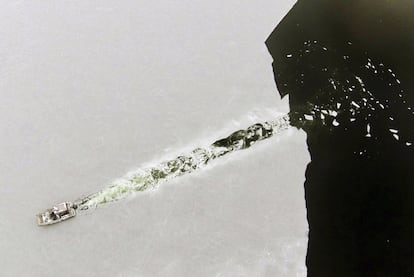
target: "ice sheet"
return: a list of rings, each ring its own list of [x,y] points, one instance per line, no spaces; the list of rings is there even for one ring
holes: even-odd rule
[[[215,166],[173,181],[150,193],[145,193],[129,201],[116,203],[50,228],[37,228],[34,215],[43,209],[60,202],[77,198],[99,190],[109,182],[133,168],[181,150],[216,140],[232,131],[248,126],[261,116],[261,110],[288,111],[287,102],[280,102],[273,79],[271,61],[263,42],[294,1],[163,1],[153,3],[138,1],[30,1],[15,1],[4,4],[0,12],[0,32],[4,40],[0,41],[0,130],[0,239],[3,276],[304,276],[307,228],[303,192],[304,171],[308,160],[304,133],[294,130],[218,162]]]

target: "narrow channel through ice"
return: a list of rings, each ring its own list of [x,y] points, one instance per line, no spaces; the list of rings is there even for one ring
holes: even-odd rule
[[[248,148],[257,142],[271,137],[276,134],[290,127],[288,115],[283,115],[273,120],[254,124],[246,129],[236,131],[227,137],[216,141],[212,144],[206,147],[200,147],[196,148],[187,154],[181,155],[173,159],[162,162],[157,165],[151,167],[139,169],[128,173],[123,177],[113,182],[107,187],[100,191],[78,200],[74,203],[78,210],[82,211],[97,207],[103,204],[120,200],[136,193],[156,188],[161,183],[185,174],[190,173],[225,155],[239,150]]]

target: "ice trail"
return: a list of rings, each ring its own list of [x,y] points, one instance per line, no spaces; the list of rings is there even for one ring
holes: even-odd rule
[[[289,128],[290,126],[288,115],[283,115],[273,120],[254,124],[246,129],[236,131],[227,137],[216,141],[212,144],[203,148],[199,147],[184,155],[179,156],[174,159],[162,162],[155,166],[136,170],[128,173],[124,177],[113,182],[106,188],[100,191],[78,200],[73,203],[75,208],[79,211],[83,211],[98,207],[103,204],[120,200],[136,193],[148,190],[155,188],[159,184],[185,174],[190,173],[223,156],[239,150],[248,148],[256,142],[269,138],[278,133]]]

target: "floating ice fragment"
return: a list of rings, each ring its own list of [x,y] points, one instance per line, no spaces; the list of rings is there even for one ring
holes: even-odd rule
[[[394,129],[389,129],[390,132],[396,134],[399,132],[398,130]]]
[[[329,81],[335,90],[337,89],[336,85],[333,79],[330,78]]]
[[[306,120],[313,120],[314,119],[312,115],[305,114],[304,116]]]
[[[367,132],[366,137],[371,137],[371,132],[370,134],[371,129],[370,124],[367,124],[366,128]]]
[[[351,104],[357,108],[361,108],[360,107],[355,101],[352,101]]]
[[[359,76],[355,76],[356,80],[357,79],[361,86],[364,86],[364,84],[362,80]]]
[[[336,117],[338,113],[335,111],[331,110],[327,111],[330,113],[328,114],[334,117]]]

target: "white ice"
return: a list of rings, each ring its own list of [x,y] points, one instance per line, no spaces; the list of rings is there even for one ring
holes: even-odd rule
[[[151,193],[145,193],[131,200],[108,205],[93,212],[47,228],[36,227],[35,214],[60,202],[77,198],[99,190],[111,181],[138,166],[184,149],[205,144],[250,124],[249,113],[257,114],[256,119],[269,119],[259,112],[268,109],[278,112],[288,111],[287,101],[280,101],[274,84],[270,57],[263,42],[295,1],[139,1],[78,0],[72,1],[40,1],[10,1],[3,3],[0,12],[0,129],[0,214],[1,276],[111,276],[250,276],[305,276],[305,261],[307,228],[303,187],[305,167],[309,160],[303,131],[291,130],[283,136],[256,144],[250,149],[227,157],[212,167],[176,180]]]

